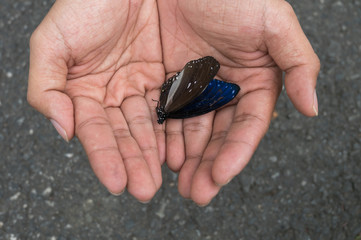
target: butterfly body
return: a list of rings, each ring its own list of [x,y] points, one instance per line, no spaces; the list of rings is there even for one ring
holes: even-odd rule
[[[170,78],[162,85],[160,98],[156,110],[158,117],[158,123],[162,124],[166,118],[188,118],[204,114],[214,110],[224,105],[230,101],[236,96],[240,89],[238,85],[218,80],[214,78],[220,67],[218,61],[210,56],[208,56],[200,59],[191,61],[186,64],[182,71],[174,75]]]

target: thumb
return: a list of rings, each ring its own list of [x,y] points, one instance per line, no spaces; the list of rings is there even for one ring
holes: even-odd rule
[[[307,116],[318,116],[318,104],[316,90],[317,77],[320,69],[320,62],[312,47],[304,33],[292,8],[285,0],[278,3],[282,6],[273,6],[272,8],[279,13],[277,14],[273,13],[273,18],[270,17],[266,23],[266,43],[270,54],[277,64],[285,73],[285,85],[288,96],[297,110]]]
[[[33,34],[30,41],[30,60],[29,75],[27,99],[30,105],[48,118],[62,137],[68,142],[74,135],[74,127],[73,104],[70,98],[64,92],[66,84],[67,70],[68,69],[64,55],[66,50],[61,48],[62,44],[58,40],[52,41],[51,37],[42,34],[41,30],[37,29]]]

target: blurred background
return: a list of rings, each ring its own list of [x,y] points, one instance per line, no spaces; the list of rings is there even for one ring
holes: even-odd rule
[[[78,140],[74,139],[68,144],[61,139],[48,120],[31,108],[26,101],[29,50],[28,45],[30,36],[54,2],[49,0],[18,1],[0,0],[0,239],[47,239],[51,240],[80,239],[300,239],[344,239],[361,240],[361,59],[361,2],[357,0],[340,1],[336,0],[316,0],[290,1],[306,34],[319,57],[322,65],[317,87],[319,102],[319,117],[307,118],[296,112],[283,90],[278,102],[270,128],[248,166],[229,184],[221,192],[208,206],[201,208],[189,200],[182,199],[177,190],[177,175],[163,166],[164,184],[151,203],[141,204],[127,193],[119,197],[112,196],[97,180],[90,167],[86,156]]]

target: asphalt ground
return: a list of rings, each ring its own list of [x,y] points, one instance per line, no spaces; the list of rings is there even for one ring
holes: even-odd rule
[[[180,196],[177,190],[177,175],[163,166],[164,183],[154,199],[148,204],[142,204],[126,193],[119,197],[112,196],[97,180],[90,167],[83,149],[76,139],[67,144],[61,139],[48,121],[28,105],[26,101],[29,50],[28,45],[29,37],[51,6],[52,1],[25,1],[0,0],[0,239],[49,239],[54,240],[79,239],[341,239],[361,240],[361,234],[361,81],[361,2],[357,0],[338,1],[334,0],[317,0],[290,1],[296,12],[303,28],[320,58],[322,65],[317,87],[320,113],[317,118],[306,118],[295,110],[283,90],[276,107],[277,115],[248,166],[207,206],[202,208]]]

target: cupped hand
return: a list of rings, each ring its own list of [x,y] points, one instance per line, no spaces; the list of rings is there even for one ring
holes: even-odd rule
[[[318,107],[315,87],[320,65],[317,57],[302,30],[294,12],[288,3],[282,0],[265,1],[261,0],[216,1],[172,0],[158,0],[160,19],[160,26],[165,69],[169,76],[182,68],[187,61],[208,55],[214,56],[221,64],[218,78],[238,84],[242,88],[236,99],[221,110],[197,117],[183,120],[168,119],[166,123],[166,132],[167,164],[173,171],[180,171],[178,188],[182,196],[191,199],[200,205],[206,205],[217,194],[221,187],[226,184],[246,166],[257,146],[269,127],[271,116],[282,87],[282,71],[285,71],[285,85],[289,98],[300,112],[308,116],[318,115]]]
[[[125,188],[139,200],[145,202],[151,199],[162,183],[160,164],[164,161],[165,149],[165,136],[160,125],[153,124],[154,104],[153,99],[157,99],[159,86],[164,82],[164,70],[159,33],[157,4],[154,0],[136,1],[100,1],[63,0],[57,1],[32,36],[30,44],[30,64],[28,94],[28,100],[31,105],[49,118],[62,137],[68,141],[76,134],[85,149],[94,172],[112,194],[120,194]]]

